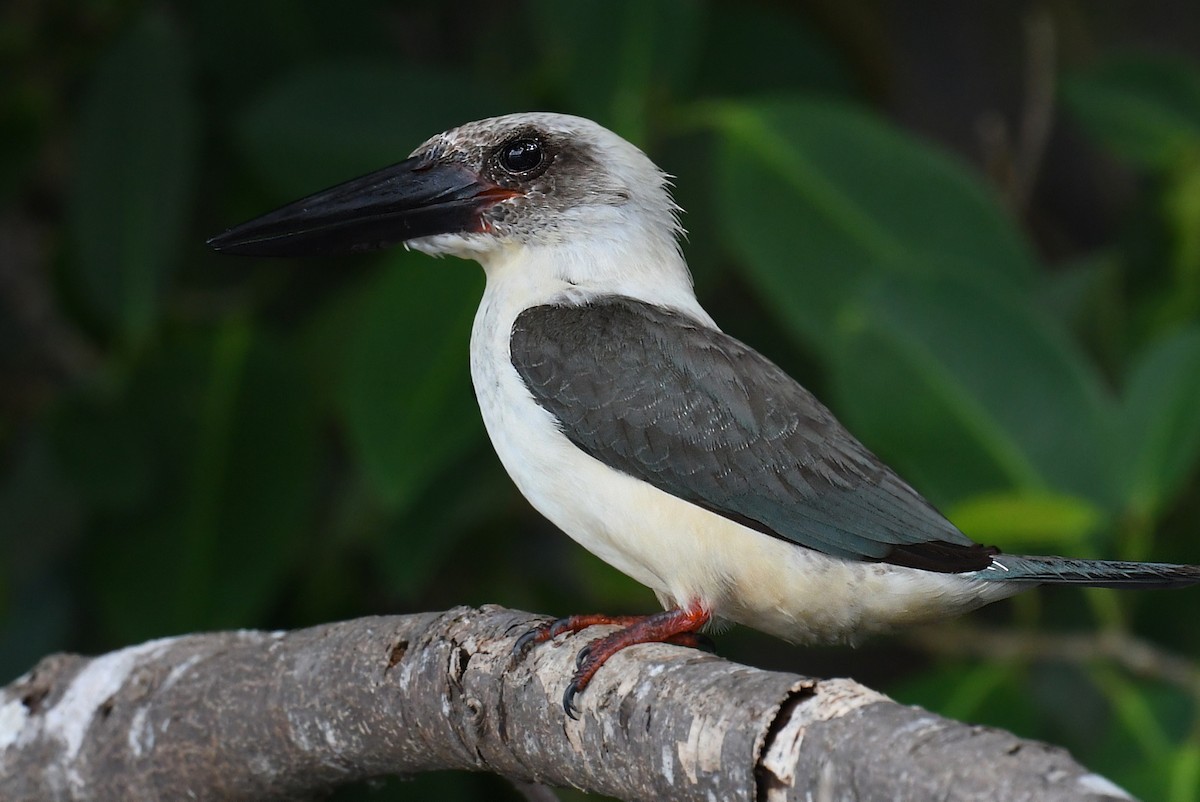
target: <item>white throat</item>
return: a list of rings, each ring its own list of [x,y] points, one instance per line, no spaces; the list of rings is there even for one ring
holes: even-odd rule
[[[549,303],[584,303],[593,298],[614,295],[625,296],[680,310],[708,326],[717,327],[695,298],[690,271],[673,237],[634,228],[612,237],[592,236],[531,244],[509,244],[472,256],[483,265],[487,278],[486,301],[506,307],[514,313],[532,306]]]

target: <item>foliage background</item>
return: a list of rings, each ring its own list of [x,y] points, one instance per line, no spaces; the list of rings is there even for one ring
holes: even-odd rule
[[[17,0],[0,9],[0,610],[0,672],[7,681],[53,650],[102,651],[161,635],[228,627],[295,627],[344,617],[494,602],[548,612],[652,610],[650,594],[595,560],[543,522],[513,490],[487,445],[468,385],[467,329],[484,280],[476,266],[398,252],[333,262],[287,263],[222,258],[205,251],[206,236],[308,192],[398,160],[436,131],[481,116],[537,107],[591,116],[633,140],[676,176],[699,294],[724,328],[767,353],[824,398],[855,431],[975,537],[1009,550],[1200,562],[1200,8],[1191,3],[1049,2],[571,2],[460,3]],[[1200,799],[1200,594],[1052,590],[1024,596],[927,633],[876,639],[859,648],[796,649],[744,630],[722,636],[722,653],[740,661],[822,675],[850,674],[913,704],[1066,745],[1082,760],[1143,797],[1179,801]],[[513,798],[495,778],[451,775],[342,791],[340,799]],[[1156,646],[1140,671],[1095,653],[1123,651],[1131,635]],[[1068,650],[1036,633],[1081,635]]]

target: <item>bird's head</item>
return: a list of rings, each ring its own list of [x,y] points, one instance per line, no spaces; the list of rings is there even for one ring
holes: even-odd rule
[[[678,226],[674,204],[667,189],[668,178],[636,147],[591,120],[553,113],[522,113],[476,121],[434,136],[397,164],[317,193],[217,235],[208,243],[218,251],[263,256],[324,256],[378,249],[402,243],[423,252],[475,258],[486,265],[498,254],[515,249],[608,241],[627,241],[633,233],[664,241],[674,250]]]

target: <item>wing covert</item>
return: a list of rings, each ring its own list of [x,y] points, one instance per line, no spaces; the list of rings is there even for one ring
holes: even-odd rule
[[[937,510],[856,440],[815,397],[763,356],[733,338],[702,325],[681,313],[622,296],[581,305],[544,305],[525,310],[515,320],[510,339],[511,361],[536,401],[558,419],[562,432],[579,448],[605,464],[685,500],[757,530],[841,558],[885,562],[944,573],[984,569],[995,551],[974,543],[954,527]]]

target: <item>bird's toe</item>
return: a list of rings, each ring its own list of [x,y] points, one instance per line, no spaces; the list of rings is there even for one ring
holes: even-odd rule
[[[582,669],[592,653],[595,640],[581,648],[577,654],[575,663],[577,671]]]
[[[573,678],[565,689],[562,701],[563,709],[567,716],[574,720],[578,720],[578,709],[575,703],[575,698],[582,689]]]

